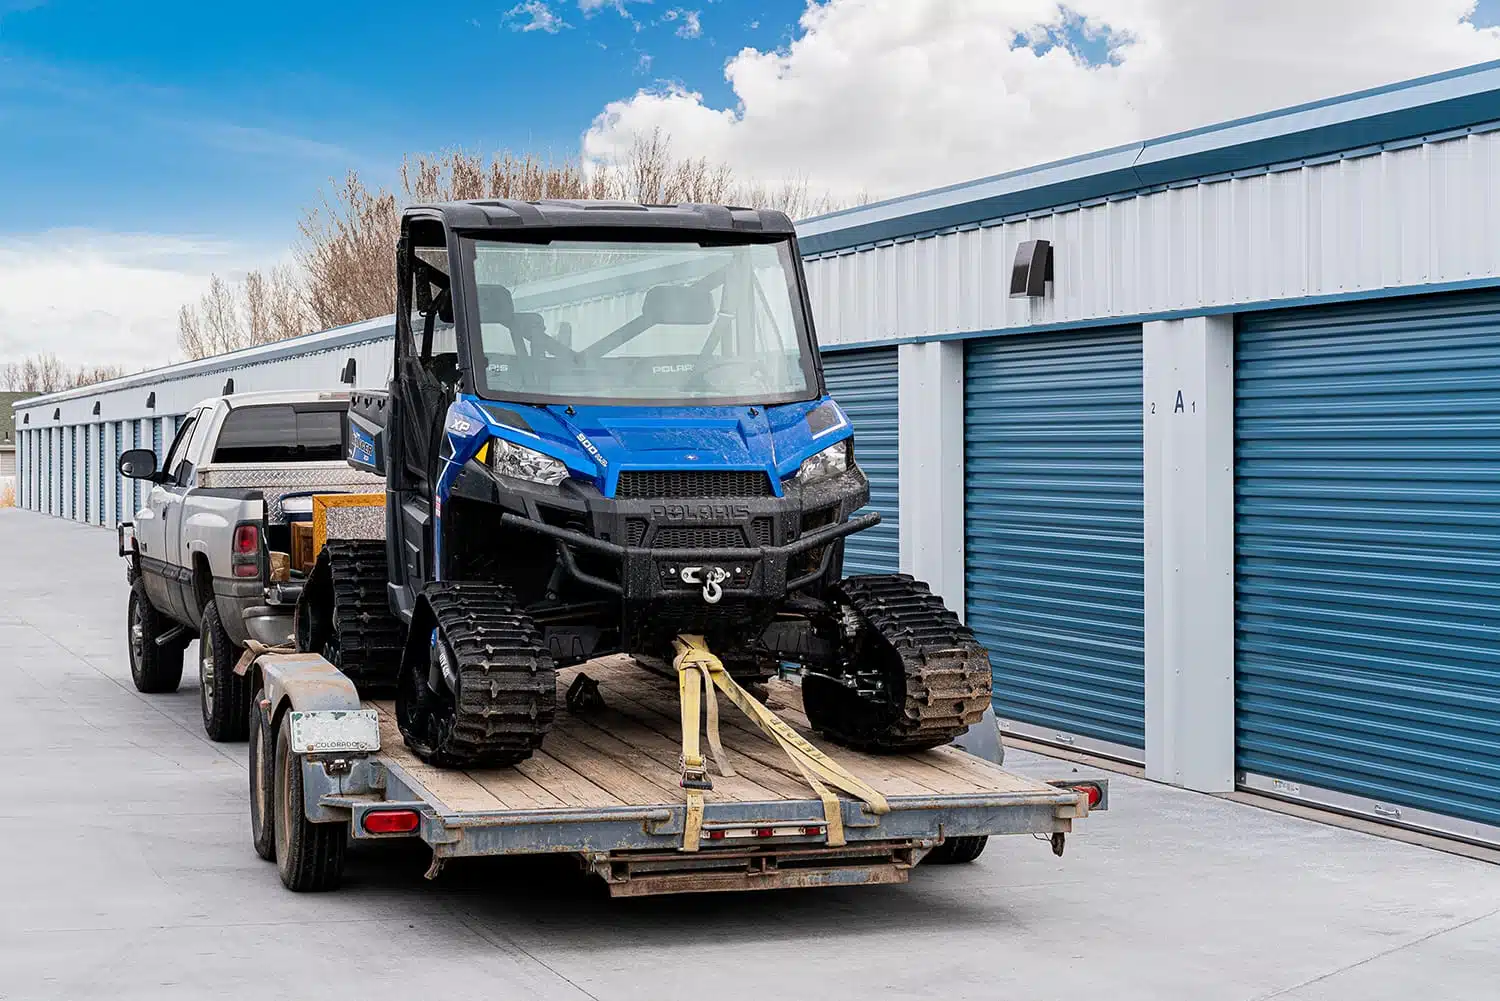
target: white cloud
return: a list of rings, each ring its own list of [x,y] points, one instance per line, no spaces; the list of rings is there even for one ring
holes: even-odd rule
[[[526,32],[537,31],[554,34],[569,26],[562,18],[552,11],[548,3],[543,0],[527,0],[511,8],[505,13],[504,18],[514,31]]]
[[[809,0],[797,37],[784,50],[764,51],[746,47],[725,66],[736,101],[721,108],[682,88],[645,90],[607,105],[584,138],[585,155],[602,158],[621,151],[634,136],[660,127],[691,153],[722,159],[748,175],[767,180],[797,175],[841,193],[895,194],[971,178],[1499,57],[1500,29],[1477,29],[1467,19],[1475,0],[1068,0]],[[1110,57],[1091,63],[1082,53],[1104,45]]]
[[[227,279],[241,276],[246,269],[276,262],[277,253],[252,253],[241,247],[200,238],[152,234],[116,234],[85,230],[59,230],[36,234],[0,237],[0,365],[42,351],[53,353],[68,365],[118,364],[130,371],[157,366],[178,358],[176,313],[182,304],[196,301],[205,289],[211,272]]]
[[[697,10],[690,10],[679,8],[674,8],[669,10],[663,15],[662,20],[669,23],[679,22],[675,32],[677,36],[688,39],[694,39],[700,37],[702,33],[701,22],[701,12]]]
[[[601,10],[606,8],[614,10],[624,18],[633,19],[627,8],[628,3],[650,3],[652,0],[578,0],[579,9],[586,16],[591,16]]]

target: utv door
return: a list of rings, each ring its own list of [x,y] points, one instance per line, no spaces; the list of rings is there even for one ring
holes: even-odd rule
[[[393,578],[401,587],[401,612],[408,613],[422,587],[437,574],[434,555],[433,496],[438,476],[439,452],[448,407],[453,400],[459,383],[456,333],[446,265],[447,254],[439,239],[431,238],[432,247],[419,246],[409,253],[403,239],[396,344],[395,376],[391,389],[389,425],[390,450],[386,457],[390,485],[396,503],[388,524],[396,544],[388,548]]]

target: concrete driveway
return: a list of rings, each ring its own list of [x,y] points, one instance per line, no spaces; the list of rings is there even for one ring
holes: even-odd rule
[[[0,511],[0,858],[0,999],[335,998],[758,1000],[789,998],[1162,999],[1476,999],[1500,997],[1500,867],[1128,777],[1112,776],[1112,810],[1087,820],[1061,860],[1032,838],[997,839],[973,866],[920,868],[908,886],[614,901],[563,862],[453,863],[433,885],[423,881],[424,855],[405,846],[352,850],[344,890],[328,895],[291,895],[249,847],[243,745],[214,745],[201,733],[195,677],[171,696],[141,696],[130,684],[124,634],[127,587],[112,533],[27,512]],[[1058,778],[1079,766],[1013,750],[1008,765],[1027,773]]]

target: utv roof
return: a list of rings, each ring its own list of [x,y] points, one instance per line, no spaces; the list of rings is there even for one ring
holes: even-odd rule
[[[439,218],[451,229],[466,231],[533,229],[671,229],[785,235],[794,234],[794,227],[785,213],[775,210],[699,204],[649,205],[612,201],[560,200],[475,200],[409,206],[403,213],[406,218]]]

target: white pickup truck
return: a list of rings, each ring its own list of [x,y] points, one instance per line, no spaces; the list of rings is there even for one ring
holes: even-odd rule
[[[291,642],[294,612],[304,576],[292,557],[292,522],[309,516],[312,493],[384,492],[384,479],[352,469],[344,459],[342,432],[349,393],[332,391],[286,391],[231,395],[205,400],[187,414],[161,462],[151,449],[130,449],[120,456],[120,473],[152,484],[144,506],[120,530],[120,552],[127,560],[131,589],[128,612],[131,675],[138,690],[149,693],[174,692],[180,683],[185,649],[195,637],[199,640],[200,699],[205,729],[214,740],[244,740],[248,731],[250,693],[245,680],[232,671],[248,639],[272,646]]]

